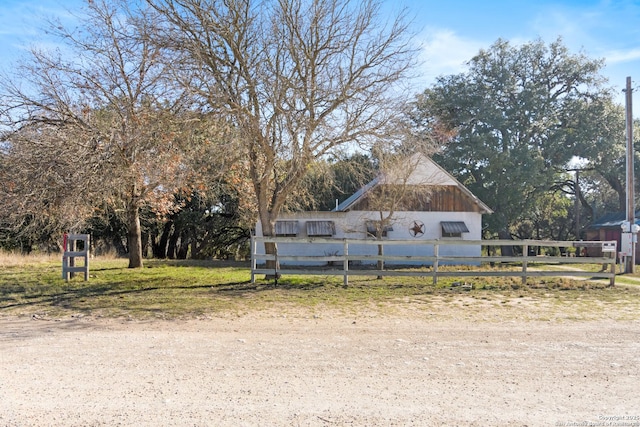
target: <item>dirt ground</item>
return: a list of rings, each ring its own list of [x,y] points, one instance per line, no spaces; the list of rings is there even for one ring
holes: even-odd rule
[[[0,317],[0,426],[481,426],[640,425],[640,321],[635,320],[497,319],[442,319],[416,314],[287,316],[266,313],[183,321],[134,321],[80,317],[47,320],[39,317]]]

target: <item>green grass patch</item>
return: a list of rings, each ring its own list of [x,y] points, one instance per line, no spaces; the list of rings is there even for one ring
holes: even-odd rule
[[[243,315],[260,312],[276,316],[322,316],[327,314],[352,315],[408,314],[436,318],[464,318],[504,320],[509,318],[552,319],[586,319],[595,318],[640,319],[640,286],[622,286],[610,287],[604,282],[560,278],[530,279],[525,286],[519,278],[453,277],[441,278],[435,287],[430,277],[388,277],[378,280],[374,276],[350,277],[348,286],[337,276],[288,276],[280,278],[277,284],[262,278],[251,284],[248,264],[211,261],[147,261],[144,269],[128,269],[126,259],[97,259],[91,261],[89,281],[84,283],[82,273],[67,282],[62,279],[60,260],[43,260],[27,263],[18,262],[0,267],[0,315],[45,316],[54,317],[81,316],[145,319],[172,319]]]

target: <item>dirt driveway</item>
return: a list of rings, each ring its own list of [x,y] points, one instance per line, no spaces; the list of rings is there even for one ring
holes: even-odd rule
[[[640,425],[640,322],[607,320],[567,321],[510,320],[506,321],[435,320],[419,315],[351,317],[346,315],[286,317],[266,314],[187,321],[136,321],[77,318],[56,321],[33,318],[0,318],[0,426],[461,426]]]

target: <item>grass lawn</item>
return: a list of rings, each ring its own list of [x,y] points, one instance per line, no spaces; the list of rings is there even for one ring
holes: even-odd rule
[[[59,258],[20,258],[3,256],[0,265],[0,316],[17,315],[56,318],[80,316],[145,319],[187,319],[214,316],[235,316],[258,312],[285,315],[323,316],[327,313],[338,313],[347,315],[412,313],[417,315],[459,317],[488,318],[486,311],[490,307],[500,312],[499,320],[524,317],[539,320],[562,318],[574,319],[609,318],[628,320],[640,320],[640,282],[631,277],[616,281],[620,286],[610,287],[601,282],[555,278],[531,281],[524,287],[519,278],[442,278],[435,287],[430,278],[406,278],[390,277],[380,280],[373,277],[353,277],[346,288],[339,276],[290,276],[281,278],[276,286],[272,281],[259,280],[251,285],[248,263],[147,260],[143,269],[128,269],[125,259],[91,259],[89,282],[84,282],[81,273],[67,283],[62,278]],[[461,281],[471,286],[456,286]]]

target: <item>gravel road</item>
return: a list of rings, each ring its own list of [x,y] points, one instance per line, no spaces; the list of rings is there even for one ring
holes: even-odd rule
[[[0,317],[0,426],[543,426],[574,425],[640,425],[640,322],[607,320],[567,321],[480,321],[430,320],[420,316],[326,317],[286,317],[265,314],[183,321],[135,321],[82,318],[46,320],[35,317]]]

